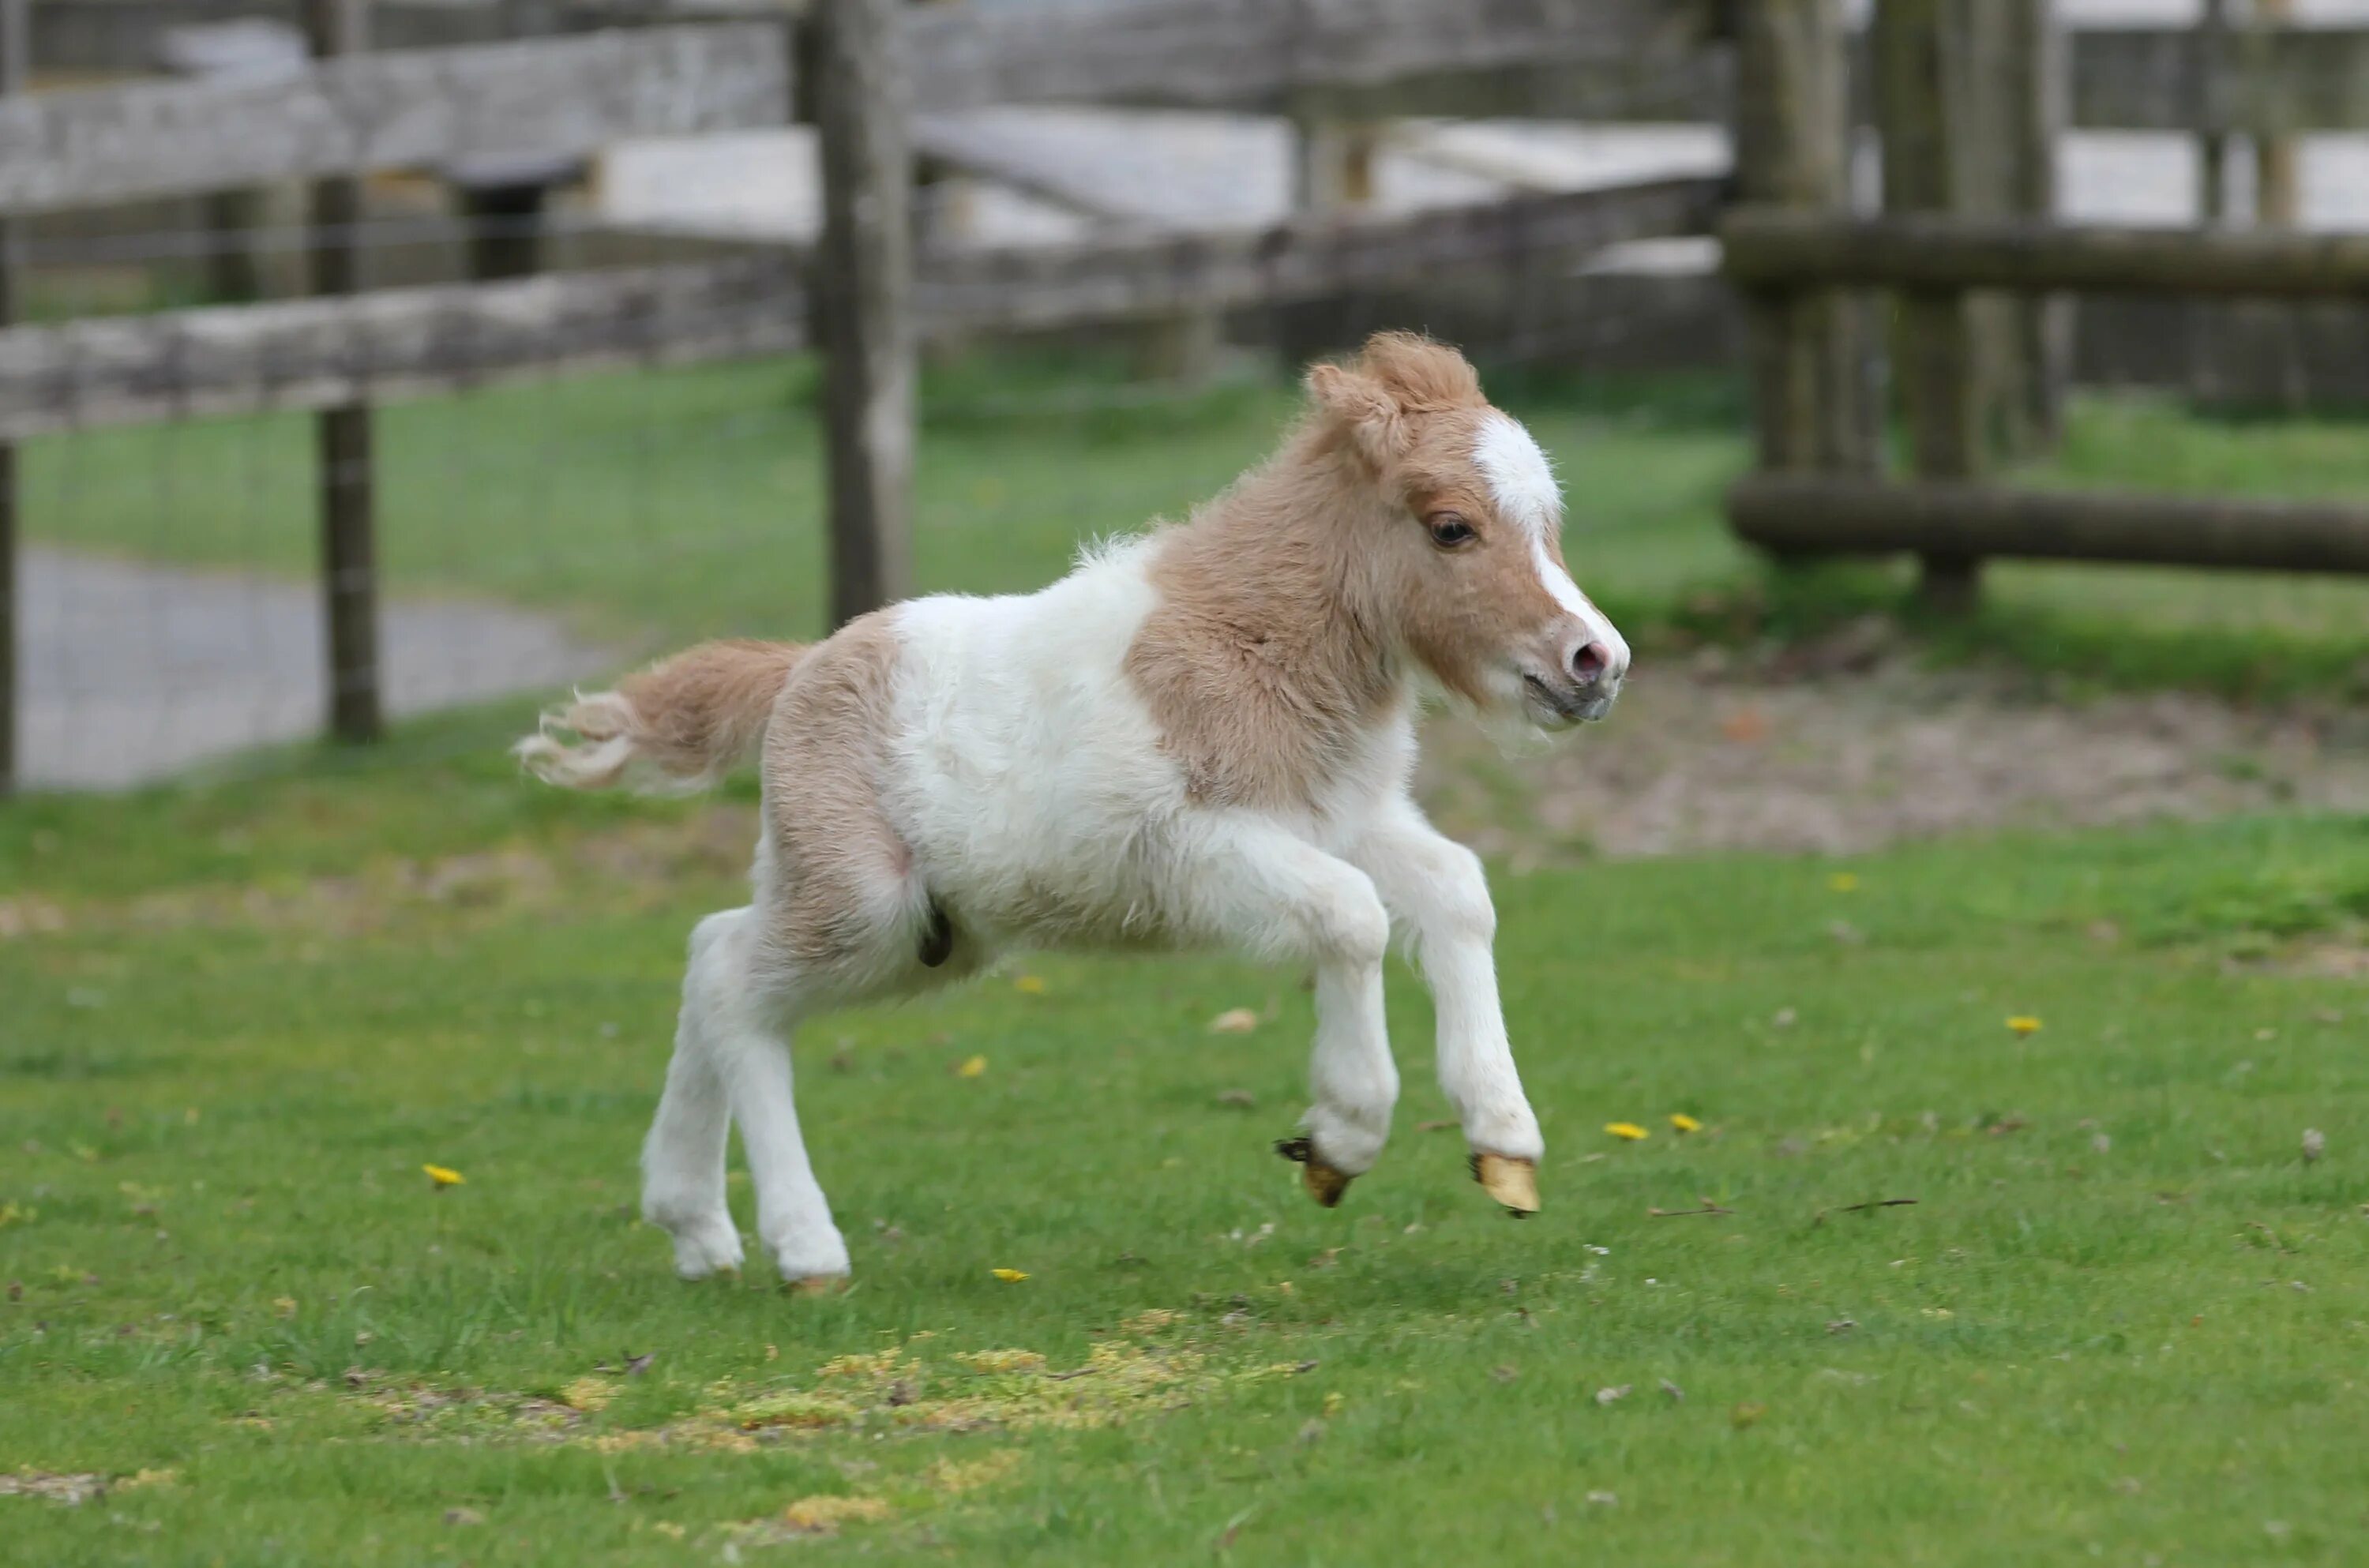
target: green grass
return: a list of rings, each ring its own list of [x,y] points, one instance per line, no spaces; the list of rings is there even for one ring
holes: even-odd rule
[[[859,1277],[842,1299],[784,1299],[762,1276],[689,1287],[670,1278],[663,1239],[633,1221],[634,1157],[663,1065],[683,935],[697,914],[738,898],[747,807],[592,803],[529,791],[495,753],[493,726],[465,717],[410,732],[381,757],[121,799],[31,801],[1,813],[0,1280],[0,1471],[153,1475],[78,1507],[0,1495],[0,1538],[22,1562],[665,1563],[761,1556],[941,1562],[2332,1563],[2358,1561],[2369,1386],[2369,1173],[2362,982],[2321,976],[2369,918],[2369,826],[2306,818],[1917,848],[1835,864],[1744,857],[1614,864],[1498,880],[1504,991],[1549,1141],[1545,1215],[1518,1226],[1490,1211],[1443,1131],[1420,990],[1394,973],[1390,1003],[1409,1087],[1386,1162],[1331,1214],[1310,1207],[1265,1144],[1294,1118],[1310,1017],[1293,977],[1207,958],[1041,961],[1041,995],[998,978],[933,1002],[818,1021],[801,1040],[802,1110]],[[738,1527],[826,1495],[870,1499],[886,1516],[772,1549]],[[1210,1035],[1213,1014],[1243,1004],[1274,1014],[1251,1036]],[[2301,1161],[2303,1129],[2329,1132],[2325,1160]],[[1633,1145],[1599,1130],[1617,1118],[1654,1129]],[[1654,1219],[1711,1198],[1731,1215]],[[426,1162],[468,1177],[432,1194]]]
[[[810,634],[822,621],[819,474],[809,364],[796,361],[580,378],[387,409],[381,423],[382,555],[395,589],[475,591],[562,610],[634,651],[722,633]],[[1194,394],[1127,386],[1092,362],[978,358],[933,373],[919,475],[916,554],[921,587],[986,592],[1032,589],[1061,572],[1079,541],[1183,513],[1269,449],[1295,400],[1279,378],[1252,378]],[[1724,532],[1718,497],[1746,460],[1742,406],[1733,384],[1714,377],[1605,381],[1532,373],[1493,377],[1499,398],[1528,419],[1558,459],[1573,500],[1568,546],[1580,578],[1648,652],[1698,636],[1794,635],[1865,611],[1900,612],[1910,584],[1905,564],[1768,577]],[[2345,579],[2001,564],[1980,615],[1954,627],[1907,618],[1942,658],[1998,657],[2081,681],[2274,694],[2367,685],[2357,630],[2369,616],[2369,586]],[[307,421],[289,416],[71,435],[28,445],[26,518],[32,537],[152,558],[306,572],[315,554]],[[2164,402],[2096,399],[2077,404],[2065,452],[2032,481],[2272,494],[2369,496],[2369,441],[2353,419],[2255,424],[2199,418]]]

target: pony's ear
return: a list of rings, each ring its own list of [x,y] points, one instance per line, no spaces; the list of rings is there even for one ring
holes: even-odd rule
[[[1310,368],[1305,383],[1315,406],[1328,418],[1340,425],[1352,438],[1362,455],[1379,470],[1387,467],[1405,452],[1408,439],[1402,407],[1384,385],[1359,372],[1326,362]]]

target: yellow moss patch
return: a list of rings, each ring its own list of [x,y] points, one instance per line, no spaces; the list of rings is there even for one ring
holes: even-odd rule
[[[373,1389],[359,1396],[418,1437],[580,1442],[604,1454],[656,1449],[742,1453],[811,1433],[856,1428],[915,1433],[1100,1428],[1207,1400],[1229,1390],[1306,1372],[1313,1363],[1278,1363],[1232,1369],[1216,1368],[1201,1351],[1182,1345],[1149,1345],[1116,1340],[1097,1344],[1081,1365],[1057,1370],[1042,1353],[1019,1347],[953,1352],[933,1360],[912,1354],[918,1334],[903,1347],[832,1358],[808,1379],[720,1380],[709,1385],[696,1412],[653,1427],[596,1432],[589,1418],[613,1396],[614,1384],[589,1377],[566,1386],[559,1402],[474,1390]],[[1175,1313],[1150,1311],[1128,1322],[1149,1333],[1179,1322]],[[955,1487],[980,1483],[970,1471],[948,1470],[932,1483]]]
[[[832,1358],[818,1368],[818,1375],[826,1379],[866,1379],[894,1373],[903,1356],[902,1350],[894,1348],[868,1355],[852,1354]]]
[[[977,1459],[963,1461],[942,1459],[933,1464],[923,1474],[923,1482],[934,1490],[950,1494],[961,1494],[1001,1482],[1018,1466],[1021,1457],[1017,1451],[1006,1449],[995,1452]]]
[[[590,1375],[575,1379],[566,1386],[560,1392],[561,1402],[575,1410],[587,1413],[598,1412],[605,1408],[612,1400],[616,1391],[614,1386],[605,1379]]]

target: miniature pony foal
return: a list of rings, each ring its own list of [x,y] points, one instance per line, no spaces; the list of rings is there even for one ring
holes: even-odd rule
[[[799,1017],[962,977],[1018,948],[1222,945],[1313,967],[1318,1017],[1302,1135],[1278,1145],[1327,1207],[1379,1159],[1400,1086],[1384,1023],[1382,967],[1394,921],[1408,940],[1436,998],[1436,1068],[1486,1192],[1516,1215],[1536,1210],[1540,1134],[1508,1047],[1492,956],[1494,914],[1479,859],[1433,829],[1409,795],[1418,677],[1478,707],[1558,730],[1609,711],[1631,659],[1623,638],[1574,584],[1560,554],[1561,498],[1547,459],[1523,426],[1489,405],[1461,355],[1417,337],[1383,334],[1350,362],[1310,371],[1309,410],[1275,455],[1182,523],[1090,551],[1070,576],[1026,597],[925,597],[863,617],[815,646],[732,640],[697,647],[554,715],[516,750],[547,782],[593,789],[638,773],[698,784],[752,752],[761,759],[762,807],[750,905],[707,917],[693,933],[674,1054],[645,1151],[644,1214],[669,1232],[686,1278],[738,1267],[743,1253],[725,1196],[727,1117],[738,1117],[757,1193],[760,1235],[785,1281],[826,1290],[848,1276],[850,1255],[806,1156],[794,1104],[788,1036]]]

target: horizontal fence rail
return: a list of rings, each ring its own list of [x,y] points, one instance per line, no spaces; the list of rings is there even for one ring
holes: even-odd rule
[[[2221,44],[2193,28],[2093,29],[2071,33],[2073,124],[2087,128],[2195,132],[2201,106],[2209,104],[2223,129],[2250,133],[2275,134],[2369,128],[2369,30],[2355,27],[2234,27]]]
[[[2012,291],[2309,297],[2369,294],[2369,234],[2302,233],[2265,229],[2169,229],[2070,223],[2040,219],[1951,215],[1852,218],[1773,209],[1732,210],[1719,223],[1725,271],[1745,289],[1859,286],[1929,290],[1993,289]]]
[[[734,360],[786,352],[805,346],[807,302],[796,258],[785,253],[727,260],[90,320],[0,330],[0,440],[98,426],[424,396],[561,370]],[[1721,183],[1705,177],[1431,211],[1379,220],[1303,220],[1234,235],[1138,237],[1088,246],[954,251],[923,258],[915,303],[924,335],[1034,329],[1157,314],[1183,305],[1232,306],[1310,296],[1471,263],[1507,267],[1569,265],[1619,241],[1706,231]]]
[[[936,112],[977,104],[1060,101],[1206,108],[1276,106],[1295,89],[1378,85],[1415,73],[1472,70],[1544,61],[1619,61],[1638,72],[1692,52],[1711,34],[1717,7],[1706,0],[1055,0],[1031,5],[909,6],[904,23],[917,103]]]
[[[1835,475],[1761,473],[1740,480],[1728,494],[1729,519],[1741,537],[1781,555],[1944,551],[1973,558],[2001,557],[2178,565],[2217,568],[2369,573],[2369,507],[2338,502],[2282,501],[2118,492],[2027,490],[1974,483],[1923,479],[1906,482]]]
[[[1709,232],[1724,182],[1712,178],[1681,178],[1595,190],[1510,199],[1382,218],[1299,219],[1256,231],[1116,238],[1071,246],[949,252],[923,259],[916,303],[927,326],[1025,329],[1162,313],[1183,307],[1222,307],[1316,296],[1474,263],[1500,267],[1576,262],[1608,246],[1631,240]]]
[[[641,363],[683,363],[788,352],[805,344],[804,298],[787,257],[548,276],[510,282],[456,285],[100,319],[0,330],[0,437],[14,439],[57,430],[277,409],[310,409],[454,392],[520,376]]]
[[[1608,17],[1593,38],[1534,27],[1516,43],[1497,43],[1443,59],[1385,41],[1393,67],[1387,76],[1358,75],[1351,62],[1294,56],[1280,7],[1232,34],[1206,35],[1208,58],[1133,57],[1116,76],[1098,81],[1071,49],[1124,49],[1123,21],[1100,21],[1077,39],[1034,6],[978,13],[940,7],[917,12],[912,21],[927,79],[947,97],[921,99],[934,109],[1007,97],[1208,107],[1261,107],[1288,88],[1293,106],[1342,116],[1557,119],[1724,122],[1733,97],[1732,50],[1680,6],[1642,20],[1627,52],[1602,52],[1595,39],[1618,38],[1623,19]],[[2189,28],[2100,27],[2068,30],[2069,127],[2193,133],[2206,104],[2221,130],[2263,135],[2369,130],[2369,28],[2268,26],[2237,30],[2219,48]],[[1855,123],[1874,120],[1862,40],[1852,85]],[[1224,51],[1247,46],[1255,27],[1272,46],[1266,62],[1246,74]]]
[[[362,55],[326,62],[277,82],[161,81],[0,100],[0,214],[15,214],[288,180],[364,175],[379,169],[443,164],[477,155],[580,155],[625,136],[711,132],[784,123],[791,108],[786,26],[741,23],[613,31],[523,42]]]

